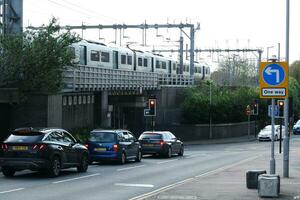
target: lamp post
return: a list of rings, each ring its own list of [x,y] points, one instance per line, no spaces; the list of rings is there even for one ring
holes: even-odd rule
[[[271,47],[267,47],[267,62],[269,59],[269,50],[270,48],[274,48],[274,46],[269,46]]]

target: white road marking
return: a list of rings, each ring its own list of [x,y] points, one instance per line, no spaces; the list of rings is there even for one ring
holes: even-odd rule
[[[135,184],[121,183],[115,183],[116,186],[120,186],[135,187],[145,187],[150,188],[154,187],[154,185],[148,184]]]
[[[97,174],[86,175],[88,176],[83,176],[75,178],[67,179],[59,181],[53,182],[52,183],[54,184],[66,182],[72,181],[80,179],[87,178],[100,175],[100,173],[95,173]]]
[[[14,189],[5,191],[1,191],[0,194],[11,193],[9,192],[14,192],[26,189],[24,188],[16,188],[18,189]]]
[[[137,165],[139,166],[129,167],[125,168],[117,169],[117,171],[121,171],[133,169],[143,167],[146,165]]]
[[[171,160],[163,161],[161,162],[157,162],[157,164],[161,164],[175,161],[180,160],[178,159],[173,159]]]
[[[134,197],[128,200],[142,200],[153,196],[160,193],[184,184],[184,183],[192,181],[198,178],[211,175],[220,171],[222,171],[228,168],[230,168],[243,163],[246,162],[256,159],[261,156],[253,156],[255,157],[248,158],[240,161],[236,163],[219,168],[216,169],[211,171],[206,172],[194,177],[186,179],[164,187],[157,189],[151,192],[147,193]]]

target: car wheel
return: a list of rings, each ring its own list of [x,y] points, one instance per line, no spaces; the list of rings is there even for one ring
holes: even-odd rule
[[[50,164],[50,168],[48,170],[48,176],[51,177],[55,177],[59,176],[60,172],[61,164],[60,160],[58,156],[57,156],[53,157],[53,158]]]
[[[120,164],[125,164],[126,160],[126,154],[123,152],[119,161]]]
[[[182,145],[178,154],[179,156],[183,156],[184,152],[184,146]]]
[[[167,159],[168,158],[171,158],[172,156],[172,151],[171,147],[168,147],[166,154]]]
[[[77,171],[80,172],[86,172],[88,168],[88,161],[89,163],[88,158],[86,154],[83,154],[81,158],[79,166],[77,167]]]
[[[135,161],[137,162],[141,162],[142,156],[142,154],[141,150],[139,150],[136,157]]]
[[[6,168],[2,168],[2,172],[5,177],[13,177],[15,173],[15,170],[13,169]]]

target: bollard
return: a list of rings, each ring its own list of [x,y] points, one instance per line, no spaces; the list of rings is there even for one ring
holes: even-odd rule
[[[258,187],[258,176],[262,174],[266,174],[266,170],[249,170],[251,171],[247,171],[246,176],[246,184],[248,189],[257,189]]]
[[[258,195],[261,197],[278,197],[280,192],[280,177],[279,175],[267,174],[263,174],[258,176]]]

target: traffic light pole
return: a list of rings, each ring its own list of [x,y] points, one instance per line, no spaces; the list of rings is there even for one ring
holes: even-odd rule
[[[274,152],[274,139],[275,133],[274,135],[275,131],[275,100],[276,99],[272,98],[272,102],[271,117],[272,131],[271,140],[272,138],[271,151],[270,170],[270,174],[275,174],[275,165],[276,167]]]

